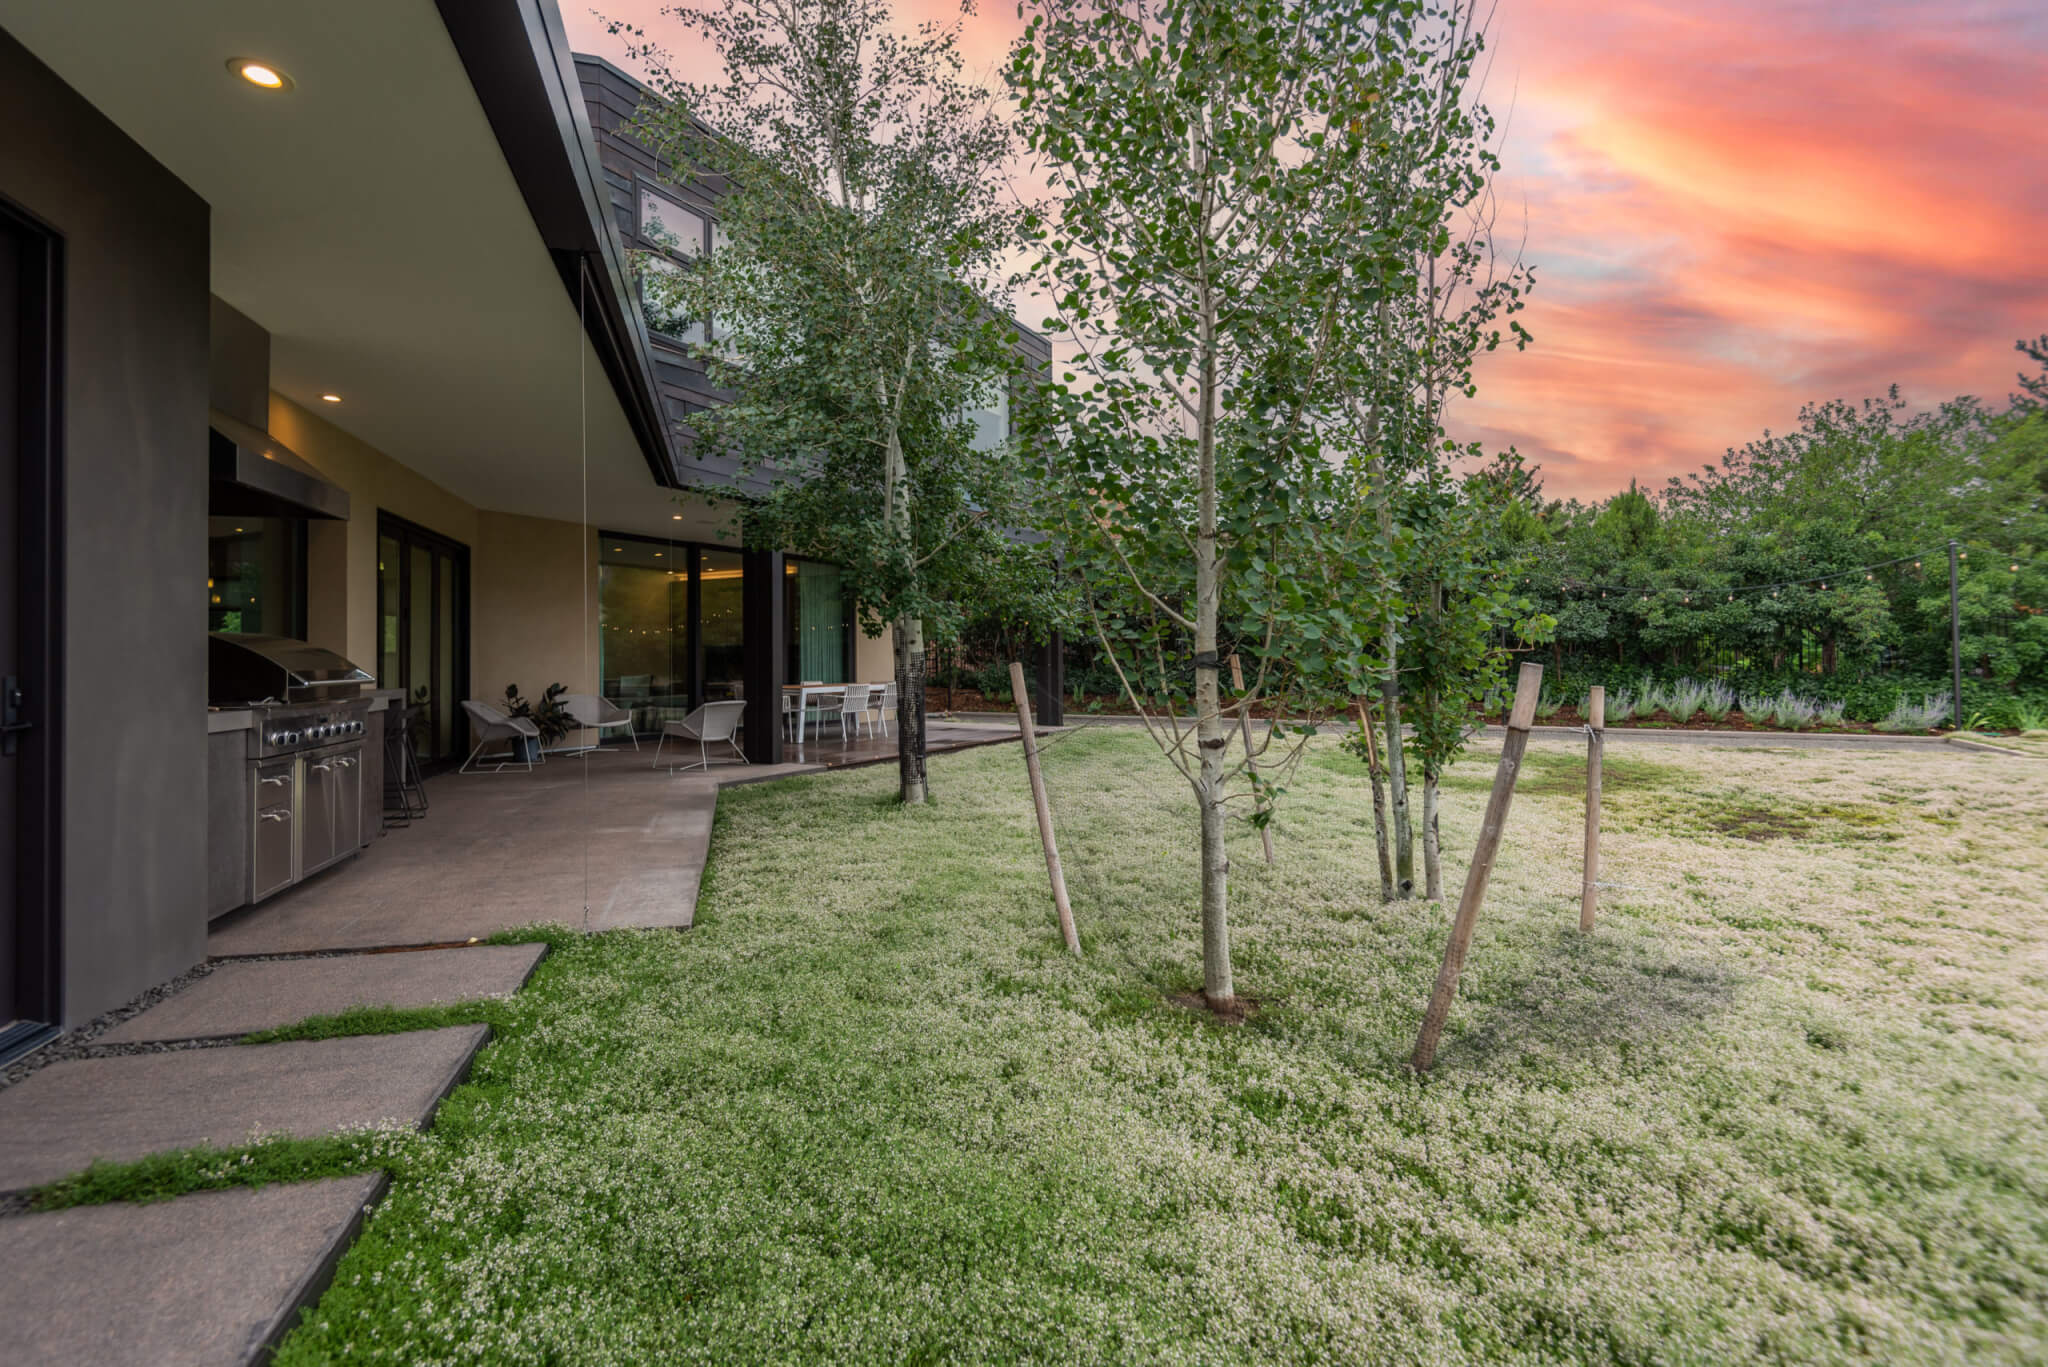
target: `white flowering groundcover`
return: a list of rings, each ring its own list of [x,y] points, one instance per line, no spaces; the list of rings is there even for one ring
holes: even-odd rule
[[[1262,1008],[1245,1026],[1217,1026],[1170,1001],[1200,983],[1191,801],[1139,735],[1101,729],[1058,742],[1046,762],[1086,957],[1060,951],[1019,753],[1007,746],[936,759],[931,809],[898,809],[886,766],[725,792],[696,930],[562,937],[432,1132],[404,1146],[392,1192],[280,1358],[287,1363],[904,1362],[2040,1361],[2048,1357],[2048,909],[2048,766],[1983,754],[1627,748],[1609,759],[1603,918],[1590,938],[1576,933],[1582,755],[1564,747],[1534,748],[1436,1071],[1420,1080],[1403,1069],[1448,926],[1440,906],[1378,904],[1367,789],[1358,764],[1321,741],[1284,798],[1271,871],[1247,825],[1232,852],[1238,983]],[[1449,883],[1460,882],[1492,761],[1482,749],[1452,773],[1442,822]]]

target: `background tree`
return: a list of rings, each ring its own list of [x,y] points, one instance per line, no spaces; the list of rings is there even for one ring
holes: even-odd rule
[[[927,623],[943,633],[1010,560],[1000,537],[1016,520],[1022,491],[1010,453],[977,450],[968,411],[1018,372],[1001,264],[1015,240],[1005,169],[1013,138],[987,93],[963,78],[956,23],[899,35],[883,0],[735,0],[663,11],[717,47],[724,79],[707,85],[680,78],[641,31],[616,22],[667,103],[643,109],[638,133],[670,163],[723,184],[723,242],[693,271],[646,277],[668,312],[707,323],[710,335],[698,351],[733,401],[693,416],[696,440],[737,454],[772,487],[743,513],[746,541],[839,563],[869,635],[894,628],[901,800],[917,804],[926,798],[924,732]]]

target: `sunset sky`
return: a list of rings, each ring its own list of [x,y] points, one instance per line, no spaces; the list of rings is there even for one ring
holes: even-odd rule
[[[1537,339],[1528,352],[1487,357],[1479,373],[1480,394],[1452,411],[1457,436],[1522,450],[1554,496],[1603,497],[1635,478],[1655,486],[1762,432],[1791,427],[1804,401],[1877,395],[1894,382],[1915,405],[1969,392],[2000,401],[2014,387],[2016,338],[2048,332],[2048,274],[2041,243],[2048,212],[2048,4],[2027,0],[1499,0],[1486,98],[1505,122],[1500,222],[1537,270],[1537,288],[1522,319]],[[970,20],[969,59],[993,67],[1020,26],[1012,4],[996,4]],[[621,44],[579,0],[564,0],[572,44],[625,65]],[[655,38],[679,36],[654,0],[598,0],[603,14],[643,24]],[[906,19],[957,13],[949,0],[897,0]]]

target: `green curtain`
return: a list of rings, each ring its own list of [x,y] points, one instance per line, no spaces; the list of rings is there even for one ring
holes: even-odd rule
[[[845,682],[846,608],[839,567],[812,561],[798,562],[798,641],[799,681]]]

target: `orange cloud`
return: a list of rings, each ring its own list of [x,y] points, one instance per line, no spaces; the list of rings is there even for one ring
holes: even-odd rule
[[[2048,121],[2039,117],[2048,57],[2048,4],[2020,0],[1500,0],[1487,98],[1508,119],[1500,178],[1501,226],[1538,273],[1524,321],[1537,338],[1531,350],[1482,358],[1478,394],[1451,412],[1456,436],[1519,449],[1541,463],[1550,493],[1600,497],[1636,478],[1654,487],[1761,433],[1791,426],[1803,402],[1876,395],[1895,382],[1920,404],[1967,392],[2002,398],[2017,368],[2012,339],[2048,331],[2048,281],[2037,242],[2048,215]],[[984,1],[962,48],[976,71],[994,71],[1019,26],[1013,4]],[[620,60],[620,47],[588,13],[564,13],[575,46]],[[609,11],[673,40],[678,30],[653,0],[614,0]],[[905,20],[950,20],[958,0],[898,0]]]

